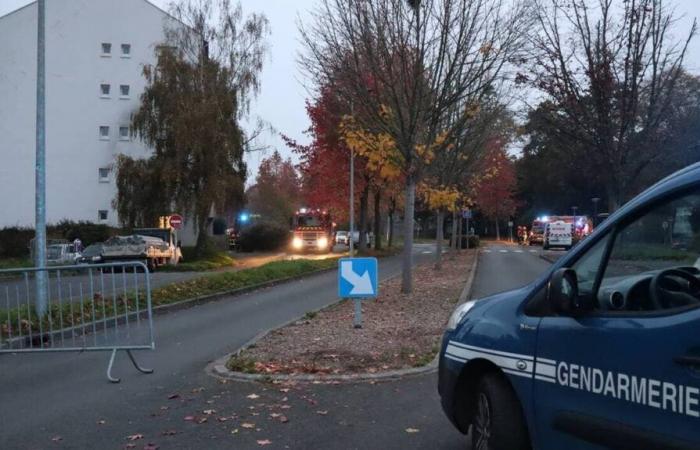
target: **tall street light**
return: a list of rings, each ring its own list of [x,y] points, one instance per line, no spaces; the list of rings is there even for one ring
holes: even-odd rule
[[[351,153],[350,162],[350,175],[349,198],[350,203],[349,207],[350,211],[349,213],[350,217],[349,226],[349,252],[351,257],[354,256],[354,150],[352,146],[350,146]],[[350,105],[351,114],[354,120],[354,104],[351,100]]]
[[[47,310],[47,272],[44,270],[46,266],[46,184],[45,147],[46,143],[45,134],[45,0],[38,0],[37,67],[36,104],[36,151],[35,174],[35,240],[34,265],[39,269],[36,273],[36,313],[40,318],[44,316]]]

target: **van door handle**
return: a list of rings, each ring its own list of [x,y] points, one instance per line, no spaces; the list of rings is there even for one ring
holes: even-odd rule
[[[685,356],[675,357],[674,360],[675,363],[680,365],[689,366],[697,368],[700,368],[700,356],[689,356]]]

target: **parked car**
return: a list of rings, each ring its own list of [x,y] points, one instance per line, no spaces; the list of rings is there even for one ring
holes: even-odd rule
[[[52,265],[69,265],[76,264],[80,259],[82,255],[76,248],[74,244],[64,243],[52,244],[47,247],[47,264]]]
[[[346,245],[346,247],[349,243],[349,232],[347,231],[337,231],[335,237],[335,243],[338,245]]]

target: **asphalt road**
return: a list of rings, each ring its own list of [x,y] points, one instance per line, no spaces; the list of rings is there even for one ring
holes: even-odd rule
[[[243,436],[246,429],[239,424],[240,433],[230,434],[230,423],[211,419],[200,424],[184,419],[188,416],[203,415],[205,410],[226,408],[232,414],[253,414],[243,394],[261,390],[260,385],[222,384],[205,373],[204,368],[209,362],[238,348],[260,332],[280,325],[311,310],[336,302],[336,274],[331,272],[240,296],[157,316],[155,322],[157,351],[136,353],[143,366],[155,368],[153,375],[138,374],[131,366],[125,355],[118,355],[114,375],[123,377],[122,384],[114,385],[107,382],[104,373],[109,355],[105,353],[0,354],[0,449],[87,448],[122,448],[131,443],[142,449],[147,442],[154,442],[162,448],[230,448],[251,442],[255,448],[259,444]],[[342,445],[337,436],[322,435],[323,424],[310,424],[308,429],[300,420],[295,427],[309,444],[317,439]],[[380,277],[384,279],[400,273],[400,259],[394,257],[380,260]],[[430,245],[420,244],[413,249],[418,262],[431,259]],[[296,391],[286,401],[312,403],[304,399]],[[369,422],[353,420],[353,429],[365,429]],[[338,389],[330,393],[345,398],[345,393]],[[127,440],[127,436],[138,437],[143,434],[143,439]],[[300,442],[290,442],[289,446],[299,448]],[[229,440],[238,436],[242,438],[236,444]],[[312,418],[325,417],[314,412]],[[372,408],[370,401],[364,407]]]

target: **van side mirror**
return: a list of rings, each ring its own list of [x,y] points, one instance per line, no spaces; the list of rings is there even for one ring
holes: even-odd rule
[[[579,303],[579,295],[577,275],[574,270],[566,268],[561,268],[552,274],[548,287],[548,297],[550,305],[553,311],[558,314],[568,316],[576,315],[581,313],[582,309]]]

